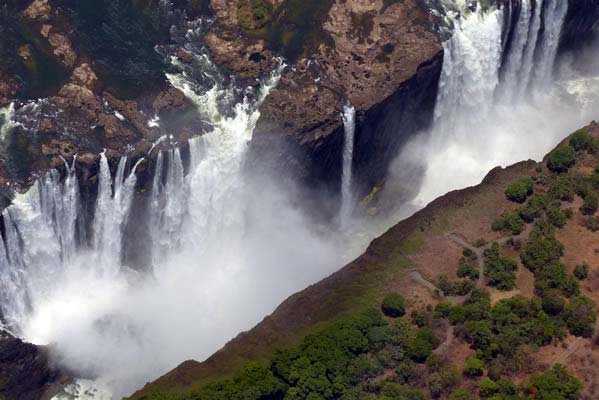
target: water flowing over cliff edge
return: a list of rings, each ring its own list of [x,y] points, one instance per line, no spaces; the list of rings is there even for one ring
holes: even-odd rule
[[[83,375],[95,378],[116,396],[124,395],[188,358],[204,359],[238,332],[249,328],[290,294],[323,277],[358,255],[369,241],[396,220],[371,221],[356,214],[352,166],[361,150],[355,109],[348,104],[338,122],[345,128],[341,182],[340,224],[317,225],[296,205],[302,199],[277,180],[278,171],[256,178],[243,169],[263,102],[285,72],[282,59],[257,88],[239,88],[219,74],[202,47],[193,46],[200,30],[189,29],[184,47],[193,57],[187,64],[173,57],[174,71],[166,76],[171,85],[185,94],[199,117],[211,126],[207,133],[192,138],[184,149],[168,134],[159,138],[143,157],[110,159],[101,153],[95,194],[80,186],[76,156],[63,162],[62,175],[56,170],[37,180],[30,190],[17,196],[4,211],[0,258],[1,309],[4,321],[15,334],[38,345],[52,343],[56,360]],[[365,210],[389,203],[404,217],[446,191],[477,183],[490,168],[533,156],[541,157],[567,133],[595,116],[599,95],[597,75],[579,72],[578,66],[558,58],[559,39],[568,10],[567,4],[558,0],[539,2],[524,0],[497,7],[471,9],[461,2],[452,3],[443,11],[451,37],[444,43],[444,55],[433,121],[428,130],[407,137],[392,166],[381,194],[361,205]],[[13,126],[11,106],[3,109],[2,135]],[[139,193],[138,170],[145,167],[152,177]]]

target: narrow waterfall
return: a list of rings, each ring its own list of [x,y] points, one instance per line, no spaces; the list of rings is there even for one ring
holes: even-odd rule
[[[14,108],[14,103],[7,104],[7,106],[0,108],[0,142],[5,141],[6,137],[10,131],[15,125],[12,119],[13,119],[15,109]]]
[[[341,196],[342,203],[340,210],[340,219],[342,224],[346,223],[351,214],[353,206],[353,199],[351,186],[352,184],[352,166],[354,149],[355,121],[356,112],[354,107],[350,104],[346,104],[342,113],[341,116],[343,122],[344,130],[343,162],[342,169]]]

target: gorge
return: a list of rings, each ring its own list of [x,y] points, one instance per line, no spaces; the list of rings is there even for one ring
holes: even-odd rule
[[[0,242],[0,306],[3,326],[10,334],[37,345],[51,345],[50,353],[55,361],[82,381],[79,389],[68,388],[86,399],[85,390],[97,390],[94,399],[122,398],[188,359],[204,360],[237,334],[256,324],[285,298],[334,272],[362,253],[370,241],[445,192],[476,184],[496,165],[504,166],[531,157],[539,160],[569,133],[599,117],[599,64],[597,62],[597,19],[586,20],[589,14],[598,15],[599,4],[593,0],[429,1],[424,10],[416,2],[371,2],[381,12],[350,27],[367,37],[351,39],[367,48],[369,18],[389,18],[385,12],[420,21],[413,29],[427,39],[414,69],[389,72],[403,75],[400,81],[380,85],[364,78],[366,89],[380,92],[375,100],[354,87],[341,84],[349,80],[339,65],[326,64],[326,51],[305,58],[219,32],[228,30],[227,2],[212,2],[217,20],[189,15],[172,28],[173,43],[156,50],[170,65],[162,72],[170,90],[183,94],[176,100],[187,107],[163,113],[159,106],[151,114],[108,94],[94,93],[94,73],[80,67],[53,99],[11,101],[0,110],[3,168],[2,180],[6,187]],[[24,131],[43,134],[46,119],[65,129],[55,147],[49,146],[44,153],[51,161],[37,169],[20,169],[32,143],[22,143]],[[80,128],[89,129],[88,120],[76,117],[77,112],[102,114],[97,122],[105,132],[130,132],[130,137],[115,133],[107,143],[86,143],[95,140],[93,134],[72,139],[79,151],[71,150],[65,138]],[[407,62],[395,53],[403,50],[383,46],[380,64]],[[232,44],[250,48],[248,56],[258,60],[256,72],[235,58],[249,49],[231,49]],[[363,7],[359,1],[337,1],[330,7],[337,12],[344,7]],[[341,29],[346,22],[343,18],[322,22],[325,30]],[[345,51],[347,37],[339,35],[336,51]],[[175,17],[177,13],[169,2],[161,2]],[[360,75],[346,84],[360,86]],[[134,146],[137,130],[145,136]],[[68,90],[83,93],[81,99]],[[262,27],[250,26],[245,33]]]

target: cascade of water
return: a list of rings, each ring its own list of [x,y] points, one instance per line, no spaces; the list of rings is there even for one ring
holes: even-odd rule
[[[354,147],[355,123],[355,118],[356,114],[355,109],[351,104],[346,104],[341,115],[344,127],[344,141],[343,154],[342,177],[341,189],[342,195],[342,202],[340,210],[340,219],[343,224],[347,220],[351,213],[353,205],[353,199],[351,190],[352,178],[352,166]]]
[[[12,128],[16,126],[16,124],[13,120],[15,108],[14,107],[14,103],[11,103],[6,106],[0,108],[0,142],[4,141]]]
[[[530,24],[530,20],[532,16],[532,5],[531,0],[522,0],[517,23],[514,28],[512,44],[506,60],[504,75],[500,91],[500,100],[509,102],[514,93],[517,93],[519,86],[519,75],[523,67],[527,45],[529,42]],[[537,6],[537,9],[541,8]]]
[[[444,44],[445,56],[439,86],[439,92],[435,114],[436,123],[441,124],[447,129],[452,130],[460,122],[458,118],[477,119],[483,118],[490,110],[494,94],[499,82],[499,69],[501,65],[502,53],[502,25],[504,8],[488,12],[481,11],[472,13],[456,21],[457,25],[453,37]]]
[[[563,24],[568,10],[568,1],[560,0],[546,0],[544,4],[544,30],[538,53],[533,84],[536,91],[541,91],[549,86],[552,80],[555,60],[557,52]]]

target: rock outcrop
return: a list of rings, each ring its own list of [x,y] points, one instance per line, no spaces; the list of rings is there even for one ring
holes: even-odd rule
[[[11,337],[0,338],[0,398],[7,400],[47,400],[57,393],[64,384],[68,382],[69,376],[52,366],[47,349],[33,345]]]

